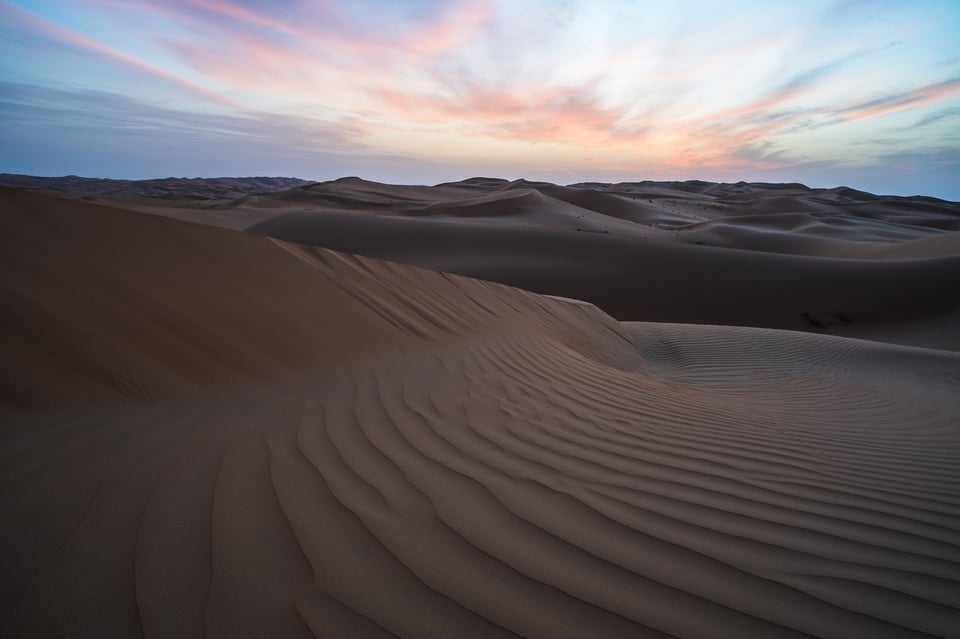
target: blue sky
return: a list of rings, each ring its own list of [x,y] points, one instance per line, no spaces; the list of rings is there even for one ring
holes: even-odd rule
[[[815,186],[848,185],[880,193],[932,195],[960,201],[960,0],[786,2],[699,0],[412,0],[408,1],[266,0],[0,0],[0,172],[130,178],[175,176],[284,175],[322,180],[353,174],[380,181],[427,184],[479,175],[569,182],[677,179],[799,181]]]

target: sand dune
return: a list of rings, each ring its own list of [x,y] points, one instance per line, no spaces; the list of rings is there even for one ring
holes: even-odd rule
[[[39,194],[0,190],[2,321],[0,488],[3,637],[154,637],[957,637],[960,606],[960,353],[768,328],[618,321],[593,306],[445,273]],[[874,322],[950,317],[952,257],[841,260],[651,241],[634,255],[630,308],[683,302],[657,282],[679,268],[687,282],[707,278],[688,305],[712,318],[746,319],[768,307],[794,313],[796,300],[849,302]],[[603,233],[549,232],[544,202],[566,215],[550,198],[585,211],[582,193],[470,180],[443,188],[435,200],[414,203],[419,190],[399,191],[411,213],[384,206],[379,228],[420,240],[429,257],[497,268],[496,260],[452,243],[469,224],[481,244],[495,237],[472,217],[447,223],[455,193],[473,213],[512,204],[530,223],[504,224],[498,240],[517,267],[555,266],[562,281],[587,264],[576,252],[593,240],[610,261],[590,273],[622,278],[628,247],[616,243],[625,208]],[[722,280],[752,276],[756,298],[783,293],[777,303],[739,296]],[[358,209],[340,212],[321,239],[350,234],[350,217],[375,218]],[[357,201],[394,191],[355,181],[339,186]],[[887,310],[876,308],[885,281],[890,303],[914,306]],[[304,234],[294,213],[283,211],[277,221]],[[603,209],[609,200],[588,193],[589,205]]]
[[[276,243],[264,238],[24,192],[0,191],[4,210],[0,222],[5,268],[0,278],[5,295],[3,350],[21,364],[3,369],[2,396],[8,406],[35,409],[71,408],[120,398],[156,399],[212,385],[293,375],[322,366],[340,367],[349,361],[422,343],[431,328],[457,333],[464,326],[496,330],[498,306],[484,307],[480,301],[443,321],[431,309],[451,290],[468,297],[495,284],[437,276],[424,285],[416,277],[400,287],[409,270],[382,262],[373,271],[362,258]],[[528,313],[542,298],[517,293],[508,304],[512,314]],[[374,312],[375,328],[352,325],[354,315]],[[337,269],[337,278],[321,278],[314,272]]]
[[[132,198],[155,198],[184,201],[206,201],[231,200],[252,194],[282,191],[309,184],[306,180],[282,177],[216,178],[167,178],[140,180],[123,180],[79,177],[80,176],[43,177],[15,174],[0,174],[0,186],[16,188],[42,190],[94,199],[98,196]]]
[[[960,273],[960,204],[924,198],[883,198],[847,189],[814,190],[798,185],[720,185],[707,183],[559,186],[543,183],[481,179],[422,188],[385,185],[349,178],[264,197],[259,210],[271,212],[247,230],[280,239],[372,256],[503,283],[533,291],[589,301],[618,319],[769,327],[883,340],[903,344],[960,350],[960,297],[952,291]],[[285,208],[275,206],[279,201],[295,203]]]

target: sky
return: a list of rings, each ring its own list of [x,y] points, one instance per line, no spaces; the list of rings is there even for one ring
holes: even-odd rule
[[[429,184],[481,175],[557,182],[701,179],[716,181],[795,181],[822,187],[845,185],[883,194],[933,196],[960,201],[960,0],[754,0],[0,0],[0,172],[120,178],[277,175],[322,180],[354,175],[383,182]]]

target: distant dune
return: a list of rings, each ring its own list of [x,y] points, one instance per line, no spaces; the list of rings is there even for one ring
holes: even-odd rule
[[[504,283],[533,291],[586,300],[622,320],[744,325],[809,331],[960,350],[960,296],[954,293],[960,277],[960,204],[924,198],[879,197],[847,189],[808,189],[800,185],[681,183],[648,183],[564,187],[543,183],[482,179],[429,187],[390,186],[349,178],[241,201],[230,205],[265,217],[247,230],[284,240],[388,259]]]
[[[350,177],[276,192],[203,200],[190,190],[211,181],[179,181],[173,191],[178,197],[153,198],[135,197],[147,188],[137,183],[112,195],[67,197],[274,237],[282,240],[390,260],[507,284],[531,291],[588,301],[620,320],[769,327],[960,351],[960,297],[954,292],[960,277],[960,203],[921,197],[878,196],[847,188],[811,189],[800,184],[679,182],[561,185],[480,177],[431,187],[386,185]]]
[[[0,189],[0,514],[0,614],[3,637],[865,637],[950,637],[960,628],[960,347],[960,205],[929,198],[896,198],[799,185],[672,183],[558,185],[479,178],[431,187],[393,186],[349,178],[270,193],[198,200],[188,185],[168,199],[146,198],[139,185],[107,194]]]
[[[13,174],[0,174],[0,186],[28,189],[35,189],[82,196],[94,196],[98,195],[186,200],[204,200],[234,198],[252,194],[281,191],[308,184],[306,180],[282,177],[212,178],[166,178],[143,180],[123,180],[87,178],[77,176],[41,177]]]

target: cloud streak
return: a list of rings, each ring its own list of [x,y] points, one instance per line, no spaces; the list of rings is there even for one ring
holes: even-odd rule
[[[877,117],[900,111],[926,106],[960,94],[960,78],[954,78],[945,81],[921,87],[905,92],[891,95],[839,109],[836,113],[839,120],[856,120]]]
[[[403,164],[407,180],[437,167],[413,157],[379,152],[364,144],[365,131],[352,125],[277,114],[232,115],[169,109],[110,92],[62,90],[17,83],[0,82],[0,116],[7,130],[5,158],[17,160],[26,171],[41,175],[97,175],[98,168],[122,162],[122,168],[111,173],[119,177],[136,179],[160,175],[209,176],[212,159],[226,175],[265,175],[262,163],[267,161],[279,174],[302,177],[341,175],[344,165],[365,170],[371,177],[385,179],[392,165]]]
[[[214,90],[205,85],[184,78],[160,66],[153,64],[55,23],[31,12],[6,2],[1,2],[0,9],[5,20],[9,20],[11,24],[18,24],[33,33],[60,44],[70,45],[80,50],[119,64],[134,68],[151,76],[179,87],[216,103],[240,110],[247,110],[246,106],[241,102]]]
[[[48,127],[55,123],[71,127],[87,126],[96,128],[102,134],[154,131],[174,137],[212,141],[227,139],[255,141],[259,144],[276,144],[280,149],[297,150],[355,151],[365,148],[360,140],[366,134],[361,128],[338,122],[321,121],[302,117],[263,113],[255,115],[230,115],[179,110],[148,104],[131,97],[103,91],[76,91],[52,89],[23,84],[0,82],[0,101],[7,125],[28,126],[43,119]]]

